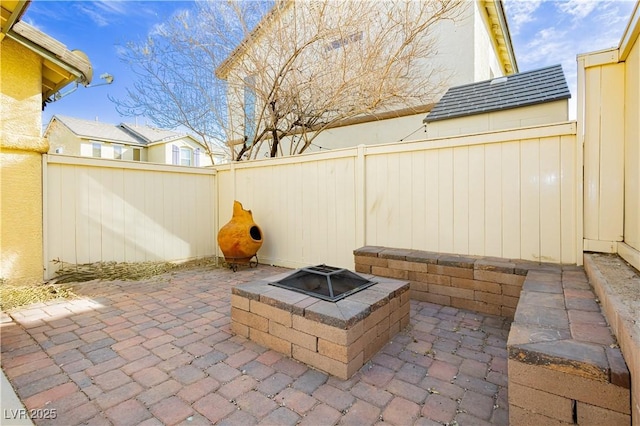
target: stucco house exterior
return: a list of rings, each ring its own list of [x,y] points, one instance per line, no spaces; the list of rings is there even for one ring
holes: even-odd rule
[[[20,20],[30,2],[2,0],[0,17],[0,159],[1,166],[0,193],[1,210],[0,235],[2,257],[0,268],[0,281],[21,284],[41,281],[43,274],[43,210],[42,156],[49,150],[48,140],[41,137],[42,110],[46,100],[66,86],[73,83],[88,85],[92,78],[92,66],[85,54],[79,51],[71,51],[63,44]]]
[[[492,79],[450,88],[423,120],[428,138],[434,138],[501,130],[564,122],[568,121],[568,100],[571,96],[561,65],[555,65],[540,69],[499,77]]]
[[[315,138],[314,143],[306,152],[347,147],[362,144],[376,144],[405,140],[407,136],[420,130],[424,116],[449,87],[490,79],[519,72],[502,3],[500,0],[482,0],[460,3],[460,15],[454,20],[445,19],[437,22],[429,30],[434,42],[436,55],[425,60],[415,60],[409,73],[429,73],[431,69],[447,70],[435,75],[442,76],[443,81],[436,82],[445,89],[433,94],[432,101],[393,109],[386,109],[356,116],[331,125]],[[229,144],[234,152],[238,152],[247,134],[251,134],[250,124],[256,100],[240,89],[252,75],[245,62],[252,49],[260,49],[270,31],[288,31],[296,25],[279,25],[305,12],[299,9],[316,7],[314,2],[277,1],[273,11],[265,16],[257,27],[226,59],[216,70],[216,75],[227,81],[231,132]],[[351,37],[349,43],[366,43],[367,37],[359,33],[357,38]],[[263,158],[261,153],[251,158]],[[382,8],[378,3],[368,3]],[[339,47],[347,43],[340,42]],[[422,136],[417,134],[414,139]]]
[[[133,124],[122,123],[117,125],[96,121],[86,120],[59,115],[54,115],[45,129],[44,137],[48,138],[50,145],[49,153],[120,160],[137,161],[199,167],[211,166],[213,162],[193,136],[168,130]],[[214,155],[214,163],[224,162],[224,153],[220,152]]]

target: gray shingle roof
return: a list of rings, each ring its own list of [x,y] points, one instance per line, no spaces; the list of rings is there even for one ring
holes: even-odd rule
[[[84,138],[99,141],[141,145],[146,145],[151,143],[175,139],[186,136],[186,135],[167,130],[132,124],[121,123],[120,125],[115,125],[107,123],[81,119],[60,115],[55,115],[54,118],[62,123],[78,136]]]
[[[136,137],[130,133],[119,127],[114,125],[102,122],[80,119],[56,114],[53,118],[56,119],[70,129],[72,132],[81,137],[98,141],[104,141],[129,144],[142,145],[146,143],[140,138]]]
[[[173,139],[185,136],[185,135],[173,131],[162,129],[155,128],[147,126],[142,126],[135,124],[125,123],[121,123],[120,127],[144,139],[146,143],[151,143]]]
[[[489,80],[450,88],[430,112],[422,122],[426,123],[453,118],[509,109],[570,98],[571,96],[561,65],[556,65],[544,68],[497,78]]]

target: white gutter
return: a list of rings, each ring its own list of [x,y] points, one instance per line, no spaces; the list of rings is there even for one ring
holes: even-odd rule
[[[7,33],[6,36],[51,62],[55,64],[76,77],[76,81],[86,86],[91,82],[93,72],[91,64],[84,53],[77,51],[69,51],[63,44],[23,22],[18,20]],[[34,38],[38,38],[37,42]]]

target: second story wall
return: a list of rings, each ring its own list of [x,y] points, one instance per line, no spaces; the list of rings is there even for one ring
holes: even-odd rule
[[[204,167],[212,165],[212,161],[201,146],[188,138],[182,138],[164,143],[153,143],[148,146],[148,161],[153,163],[166,164],[174,164],[186,166]]]
[[[427,104],[437,101],[448,87],[459,85],[503,75],[496,43],[493,39],[491,24],[482,2],[461,2],[456,19],[442,19],[429,28],[428,32],[434,44],[433,56],[415,59],[408,74],[427,76],[434,72],[430,80],[435,88],[429,92],[431,97],[428,102],[413,105],[398,105],[397,110],[413,106],[422,108]],[[230,140],[241,141],[246,134],[254,134],[245,128],[245,118],[248,114],[247,109],[259,110],[260,96],[252,101],[256,103],[256,107],[251,107],[247,102],[245,79],[250,78],[259,78],[264,69],[253,70],[250,62],[255,60],[252,52],[259,52],[266,40],[270,40],[270,35],[265,36],[263,31],[261,36],[236,58],[225,77],[228,82]],[[397,141],[421,126],[421,117],[418,113],[415,117],[404,116],[401,120],[386,120],[383,124],[374,120],[368,125],[361,123],[357,125],[358,140],[354,140],[344,126],[330,130],[331,135],[322,135],[315,145],[330,148],[353,146],[362,143],[383,143]],[[251,158],[263,158],[268,152],[268,142],[262,144],[259,155],[254,154]],[[314,56],[309,58],[307,67],[324,65]],[[352,43],[364,43],[368,37],[364,36]],[[282,155],[288,155],[290,150],[283,147]],[[287,17],[282,19],[288,19],[293,22],[298,18]],[[386,112],[395,108],[388,108],[377,112]],[[294,12],[303,15],[304,11],[297,10]],[[318,64],[313,64],[314,57]],[[350,95],[345,91],[344,96]],[[388,125],[388,129],[381,128]]]
[[[473,2],[475,6],[474,11],[474,54],[473,79],[461,83],[463,84],[472,81],[480,81],[490,79],[504,75],[504,73],[498,59],[497,47],[494,41],[490,35],[492,30],[490,22],[486,12],[478,7],[477,2]]]
[[[53,121],[48,128],[47,138],[50,144],[49,153],[55,153],[78,156],[82,155],[82,148],[81,150],[82,139],[77,136],[65,126],[61,123],[57,121]],[[85,154],[85,156],[92,156],[89,154]]]

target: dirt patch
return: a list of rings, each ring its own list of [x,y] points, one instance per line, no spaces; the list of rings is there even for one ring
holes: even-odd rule
[[[591,257],[596,264],[599,270],[606,278],[612,290],[619,298],[622,303],[629,308],[633,318],[640,318],[640,273],[634,268],[617,255],[612,254],[590,253]]]
[[[17,307],[39,302],[44,302],[57,299],[66,299],[76,297],[71,288],[63,285],[49,284],[43,284],[23,286],[18,286],[4,283],[0,285],[0,310],[6,311]]]
[[[49,281],[52,283],[75,283],[96,280],[112,281],[117,280],[133,281],[147,279],[169,272],[200,267],[216,267],[216,262],[214,257],[208,258],[197,259],[179,263],[175,262],[137,262],[133,263],[121,262],[99,262],[88,264],[64,264],[56,273],[56,277]]]
[[[81,294],[82,287],[81,283],[92,281],[104,286],[106,282],[148,280],[156,277],[161,278],[164,274],[203,268],[211,269],[217,267],[215,257],[210,257],[177,263],[167,262],[148,262],[130,263],[100,262],[79,265],[65,264],[57,272],[57,276],[45,283],[35,283],[31,285],[12,285],[0,281],[0,310],[5,311],[34,303],[51,301],[57,299],[69,299],[74,298]]]

